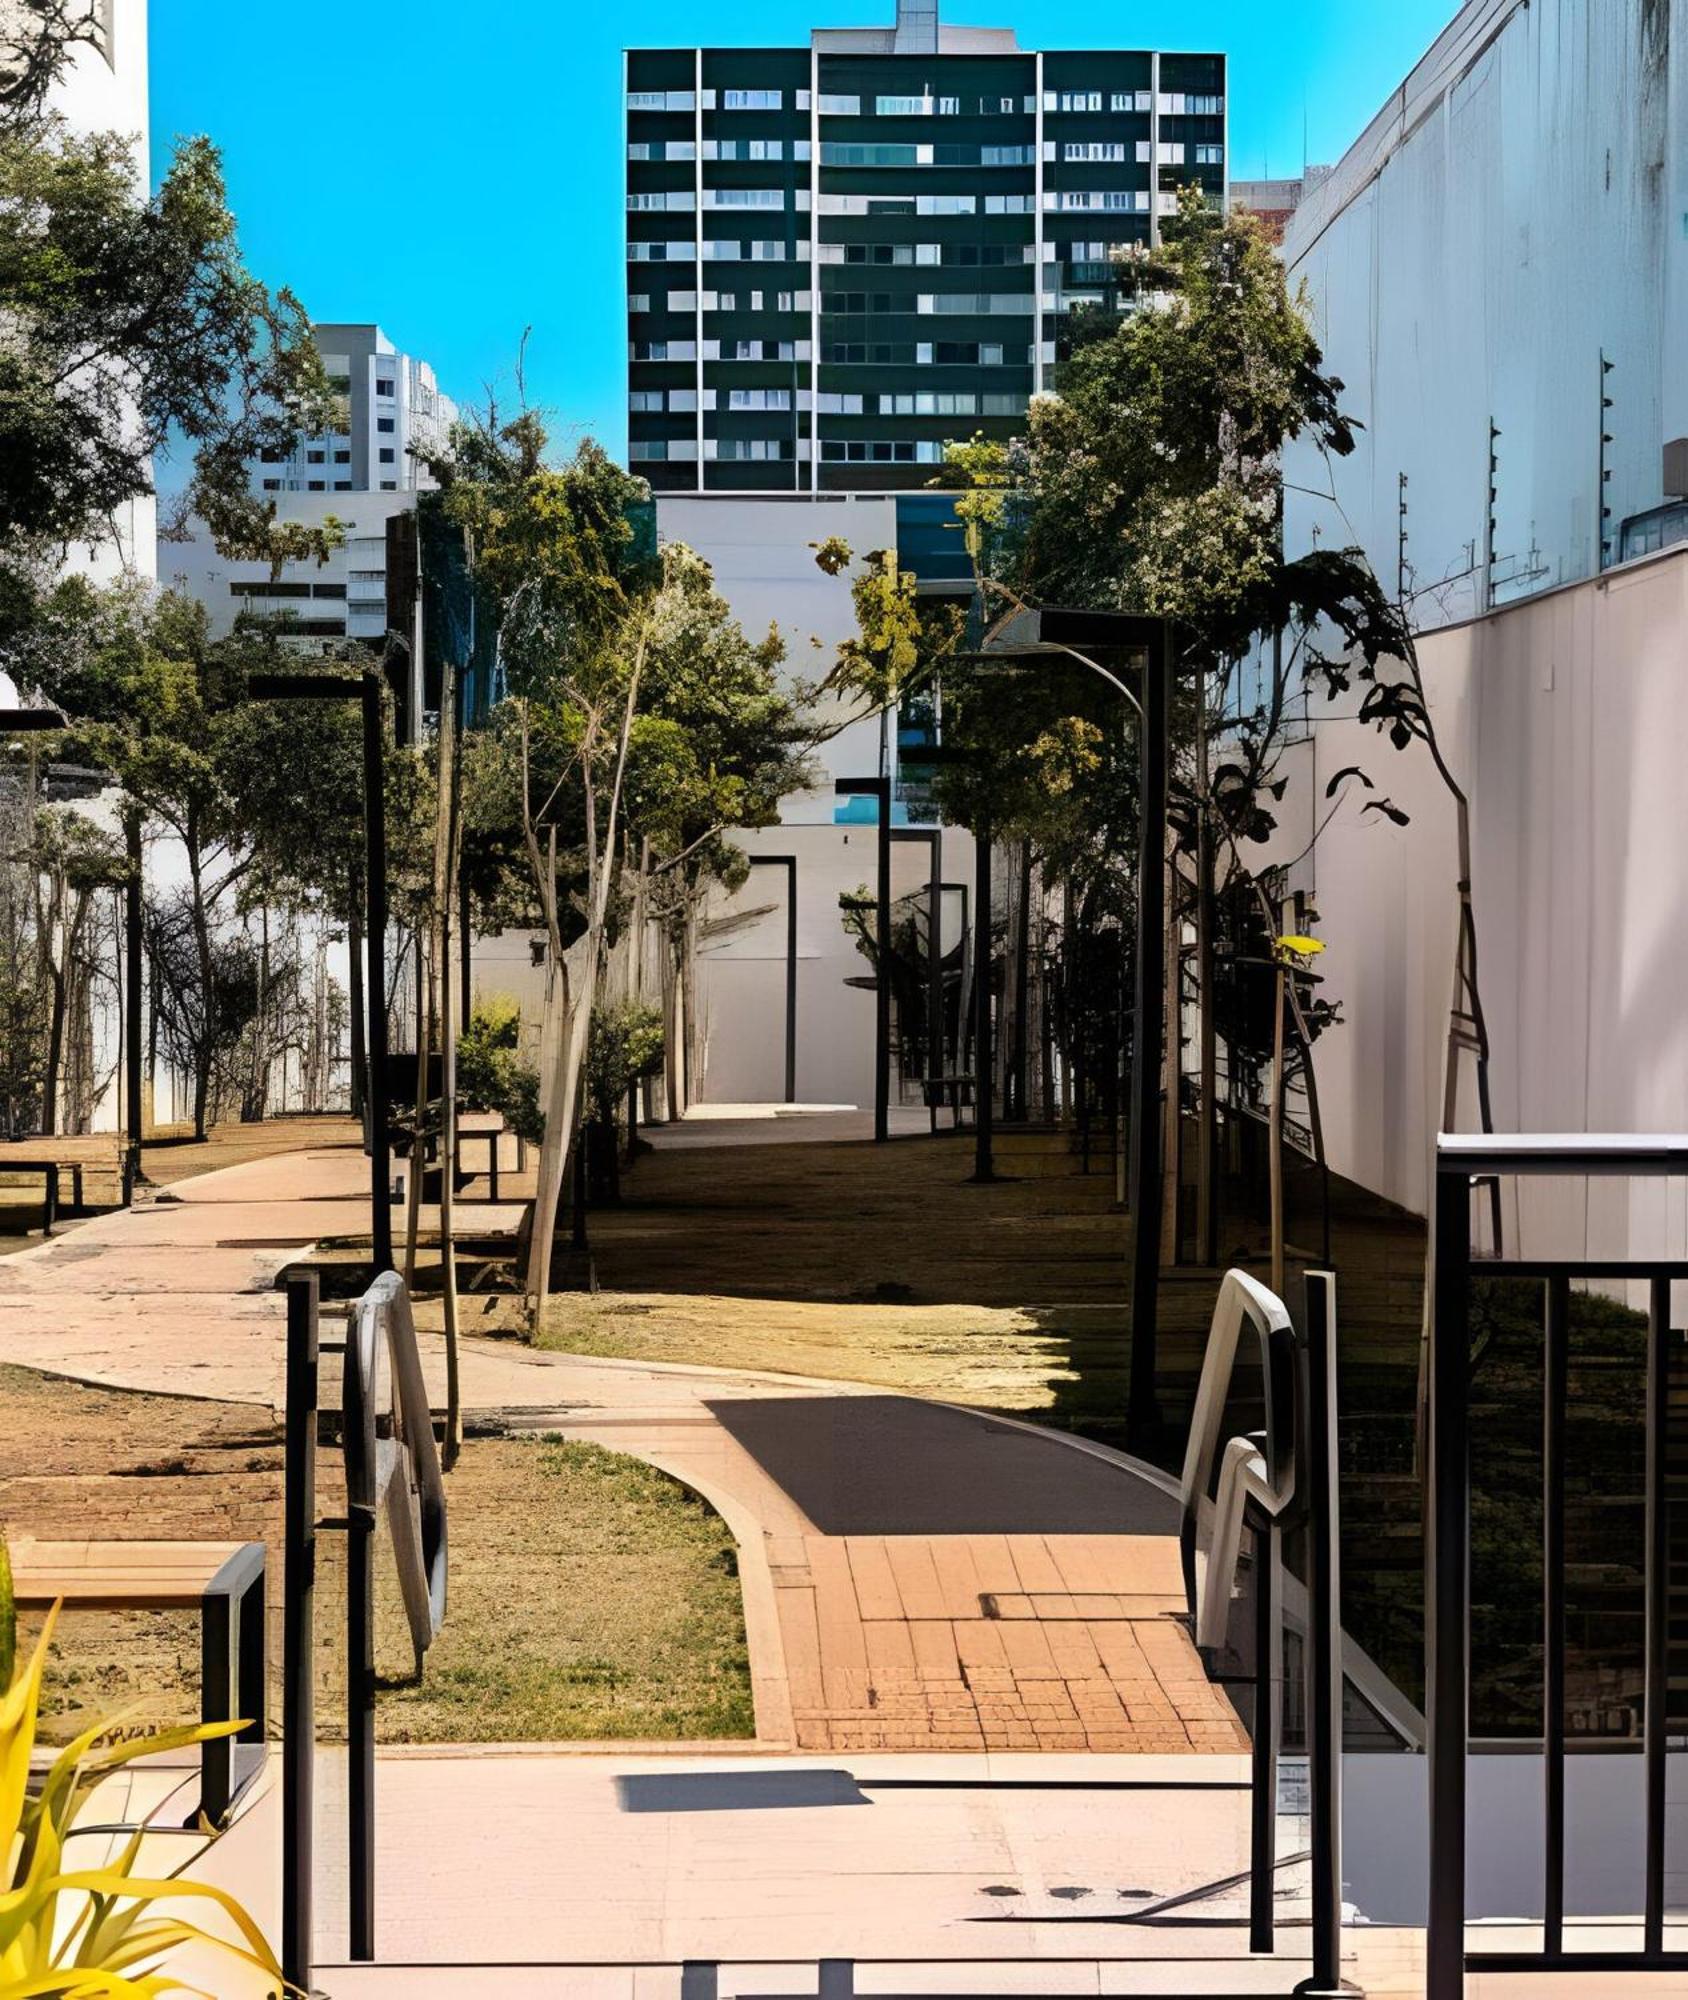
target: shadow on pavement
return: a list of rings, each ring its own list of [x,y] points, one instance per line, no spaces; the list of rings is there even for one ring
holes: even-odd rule
[[[822,1532],[829,1535],[1060,1534],[1176,1534],[1179,1509],[1168,1495],[1127,1470],[1088,1455],[1054,1436],[1017,1431],[970,1413],[896,1396],[723,1399],[708,1404],[713,1415]]]
[[[672,1813],[869,1805],[869,1800],[848,1772],[837,1769],[792,1770],[773,1769],[761,1771],[674,1773],[619,1776],[615,1782],[621,1810],[631,1813]]]

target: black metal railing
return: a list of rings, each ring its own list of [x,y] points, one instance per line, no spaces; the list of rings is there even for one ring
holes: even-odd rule
[[[1310,1994],[1340,1988],[1342,1674],[1335,1401],[1336,1331],[1334,1275],[1325,1271],[1306,1274],[1304,1324],[1298,1333],[1281,1299],[1243,1272],[1232,1270],[1223,1279],[1210,1327],[1181,1480],[1181,1548],[1186,1594],[1198,1646],[1210,1661],[1227,1647],[1243,1533],[1251,1529],[1255,1551],[1250,1886],[1250,1950],[1273,1951],[1278,1771],[1283,1721],[1283,1539],[1290,1530],[1304,1530],[1307,1562],[1305,1630],[1303,1636],[1312,1906]],[[1245,1333],[1252,1333],[1258,1345],[1265,1430],[1220,1444],[1232,1379]],[[1198,1568],[1198,1542],[1204,1516],[1210,1527],[1206,1565]]]
[[[1427,1586],[1430,1824],[1427,2000],[1460,2000],[1466,1970],[1599,1973],[1688,1970],[1688,1952],[1665,1950],[1666,1657],[1668,1576],[1666,1473],[1667,1369],[1671,1281],[1688,1278],[1688,1264],[1670,1260],[1476,1258],[1472,1256],[1471,1194],[1477,1183],[1532,1176],[1688,1177],[1688,1136],[1442,1135],[1436,1157],[1433,1311],[1429,1396],[1430,1490]],[[1639,1898],[1642,1938],[1640,1949],[1565,1949],[1566,1567],[1565,1494],[1570,1286],[1573,1280],[1647,1283],[1643,1721],[1645,1860]],[[1543,1936],[1540,1950],[1466,1951],[1466,1796],[1469,1735],[1471,1278],[1537,1279],[1543,1283]]]
[[[445,1615],[447,1571],[446,1509],[442,1474],[408,1295],[402,1279],[391,1270],[378,1276],[348,1315],[340,1423],[347,1501],[344,1517],[317,1517],[315,1475],[319,1395],[319,1282],[315,1272],[288,1276],[285,1490],[282,1966],[289,1983],[306,1993],[311,1989],[315,1723],[313,1675],[317,1535],[337,1530],[347,1536],[346,1593],[348,1768],[349,1954],[362,1962],[374,1957],[374,1780],[375,1762],[374,1537],[385,1510],[417,1670]]]

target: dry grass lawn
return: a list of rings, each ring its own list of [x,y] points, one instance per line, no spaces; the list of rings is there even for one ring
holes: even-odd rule
[[[377,1574],[380,1733],[386,1741],[659,1740],[744,1737],[754,1732],[735,1547],[723,1522],[688,1490],[640,1462],[592,1447],[526,1439],[471,1440],[450,1480],[451,1584],[448,1620],[418,1684],[406,1684],[411,1661],[393,1576]],[[14,1535],[264,1539],[280,1553],[281,1439],[266,1410],[124,1394],[0,1367],[0,1519]],[[129,1706],[160,1722],[193,1719],[198,1699],[198,1620],[175,1613],[129,1612],[67,1616],[55,1644],[45,1734],[60,1741],[97,1714]],[[344,1718],[343,1544],[322,1538],[318,1603],[318,1700],[323,1736],[336,1734]],[[271,1573],[272,1706],[279,1710],[279,1559]],[[319,1456],[319,1510],[340,1511],[336,1453]]]

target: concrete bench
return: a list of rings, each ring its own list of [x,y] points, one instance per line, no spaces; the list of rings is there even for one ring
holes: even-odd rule
[[[201,1746],[201,1792],[198,1810],[187,1822],[195,1825],[201,1814],[214,1825],[223,1825],[236,1801],[264,1763],[266,1736],[266,1550],[264,1544],[139,1541],[24,1541],[12,1546],[14,1596],[19,1608],[45,1608],[61,1600],[67,1609],[198,1609],[201,1623],[201,1720],[210,1724],[245,1718],[247,1725],[237,1736],[218,1738]]]

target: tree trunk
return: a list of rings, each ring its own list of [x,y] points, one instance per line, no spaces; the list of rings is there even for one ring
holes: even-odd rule
[[[195,1054],[194,1133],[197,1140],[205,1139],[211,1068],[219,1024],[215,996],[213,953],[203,887],[202,859],[199,848],[197,815],[189,812],[185,837],[189,868],[192,924],[201,990],[200,1045]]]
[[[453,1233],[457,1146],[455,1088],[456,1057],[450,948],[456,862],[457,802],[456,687],[454,668],[448,663],[443,667],[439,728],[439,769],[435,856],[435,904],[438,912],[437,987],[442,1070],[440,1239],[447,1380],[447,1404],[443,1462],[447,1471],[456,1463],[461,1448],[462,1428],[457,1286]],[[468,935],[465,927],[461,943],[467,967]]]
[[[1208,1268],[1217,1267],[1220,1205],[1218,1145],[1216,979],[1213,930],[1215,856],[1208,802],[1208,750],[1206,677],[1198,674],[1196,688],[1196,761],[1197,833],[1195,867],[1197,984],[1199,1001],[1199,1122],[1197,1174],[1197,1263]]]
[[[1008,1115],[1024,1123],[1029,1114],[1029,1060],[1028,1017],[1030,937],[1030,899],[1032,856],[1030,839],[1021,840],[1017,878],[1017,900],[1013,971],[1013,1012],[1010,1087],[1014,1107]]]
[[[1181,1112],[1182,1058],[1182,1012],[1181,969],[1182,919],[1179,903],[1179,874],[1176,858],[1176,837],[1169,829],[1165,864],[1167,875],[1164,964],[1163,1135],[1163,1163],[1161,1215],[1161,1262],[1166,1269],[1181,1263],[1182,1235],[1180,1224],[1183,1148],[1183,1125]]]
[[[347,928],[349,963],[348,981],[350,1046],[350,1110],[353,1117],[363,1121],[366,1117],[367,1097],[367,1063],[365,1021],[364,941],[361,911],[363,893],[362,870],[355,866],[349,872],[348,892],[349,916]]]

